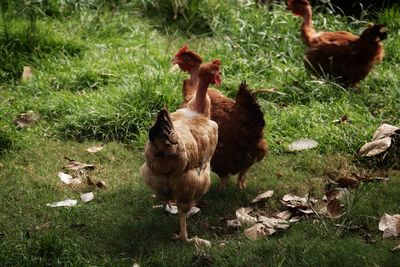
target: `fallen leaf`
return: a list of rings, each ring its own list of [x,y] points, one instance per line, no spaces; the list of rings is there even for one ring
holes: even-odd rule
[[[296,223],[300,221],[301,219],[301,218],[297,216],[292,218],[288,221],[291,223]]]
[[[344,176],[346,177],[341,177],[335,181],[339,186],[344,188],[349,187],[353,188],[357,186],[359,183],[360,182],[356,179],[351,177]]]
[[[274,192],[273,190],[269,190],[259,195],[250,202],[254,203],[267,200],[267,199],[272,197]]]
[[[373,178],[372,179],[372,180],[381,181],[388,181],[389,179],[389,177],[375,177]]]
[[[330,190],[325,191],[325,193],[322,199],[324,201],[330,202],[331,201],[335,199],[342,199],[345,191],[342,189],[335,188]]]
[[[196,237],[195,237],[191,240],[194,242],[196,249],[209,248],[211,247],[211,242],[207,240]]]
[[[277,230],[265,227],[262,223],[257,223],[252,226],[244,231],[245,236],[249,239],[254,241],[255,240],[259,239],[259,238],[264,236],[271,235]]]
[[[60,172],[59,171],[58,176],[62,182],[68,185],[71,184],[80,184],[81,182],[82,181],[78,178],[73,178],[73,176],[65,173],[64,172]]]
[[[178,207],[175,205],[169,204],[171,205],[165,205],[165,211],[166,211],[172,214],[178,214]]]
[[[69,199],[61,201],[52,203],[45,204],[48,206],[51,207],[69,207],[76,206],[77,202],[77,200],[72,199]]]
[[[254,225],[257,221],[257,219],[256,218],[249,215],[249,214],[252,210],[252,208],[244,208],[242,207],[237,210],[236,211],[236,216],[238,221],[243,225],[250,225],[248,226]]]
[[[379,224],[379,230],[384,232],[383,233],[383,238],[387,238],[393,236],[399,236],[400,232],[400,214],[390,215],[386,213],[381,217]]]
[[[23,66],[23,72],[21,78],[23,80],[27,80],[31,78],[33,76],[31,67],[29,66]]]
[[[397,127],[389,124],[382,124],[375,132],[373,136],[372,141],[388,137],[391,137],[396,131],[400,129],[400,128]]]
[[[341,212],[342,208],[341,204],[339,200],[335,198],[336,199],[331,200],[328,204],[326,208],[328,217],[334,218],[338,218],[341,216]]]
[[[268,228],[277,229],[286,229],[290,226],[288,221],[283,219],[270,217],[263,216],[259,216],[258,218],[258,222],[261,223]]]
[[[193,206],[189,211],[187,214],[188,217],[196,214],[199,212],[200,212],[200,208],[199,208],[195,206]]]
[[[25,113],[22,113],[14,118],[13,121],[14,125],[19,128],[25,128],[30,126],[36,122],[39,118],[39,115],[35,114],[33,111],[29,111]]]
[[[289,210],[284,210],[286,211],[283,211],[277,214],[276,217],[277,217],[284,220],[288,220],[293,214],[293,212]]]
[[[391,250],[393,252],[400,251],[400,245],[399,245],[395,247]]]
[[[91,153],[96,153],[100,151],[104,148],[102,144],[99,144],[93,147],[88,148],[85,150]]]
[[[308,139],[300,139],[290,144],[288,148],[289,148],[289,151],[297,151],[306,150],[314,148],[318,146],[318,142],[314,141],[316,140]]]
[[[87,193],[81,194],[80,196],[81,200],[85,203],[90,201],[94,199],[94,194],[93,192],[89,192]]]
[[[64,157],[65,159],[69,161],[67,165],[66,164],[66,168],[73,170],[89,169],[93,169],[96,167],[92,164],[89,164],[81,163],[77,161],[67,158],[69,157]]]
[[[358,156],[363,156],[370,157],[378,155],[384,152],[391,146],[392,138],[390,137],[384,137],[386,138],[376,140],[371,142],[367,143],[360,148],[358,152]]]
[[[233,220],[228,220],[227,223],[228,228],[230,228],[237,229],[241,227],[241,224],[239,220],[235,219]]]

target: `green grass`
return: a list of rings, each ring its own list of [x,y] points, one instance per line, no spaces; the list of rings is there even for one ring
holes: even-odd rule
[[[382,11],[377,17],[388,26],[390,35],[385,42],[386,57],[361,84],[360,91],[354,92],[332,82],[312,77],[305,71],[302,61],[304,49],[299,37],[299,19],[277,5],[272,11],[231,1],[183,1],[177,20],[173,20],[174,8],[171,1],[77,1],[32,1],[25,9],[22,1],[15,1],[7,7],[3,2],[0,32],[0,260],[1,266],[131,266],[135,261],[142,266],[182,266],[201,265],[195,248],[170,240],[178,226],[177,218],[151,206],[160,204],[150,197],[152,193],[144,184],[137,170],[143,162],[143,146],[147,138],[147,131],[159,109],[165,106],[174,111],[181,101],[181,87],[185,74],[170,71],[172,57],[185,42],[207,60],[218,58],[222,60],[223,82],[220,90],[234,98],[240,81],[245,80],[254,89],[275,87],[286,95],[264,93],[257,96],[267,122],[265,134],[271,149],[269,157],[250,169],[247,190],[237,191],[232,180],[225,192],[216,190],[218,179],[214,174],[211,190],[203,197],[208,206],[198,215],[189,219],[189,233],[211,240],[213,247],[205,252],[215,260],[215,266],[242,266],[250,262],[255,266],[397,266],[400,256],[389,251],[400,242],[396,239],[382,239],[378,227],[379,218],[386,212],[390,214],[398,213],[400,173],[386,165],[379,169],[373,164],[362,164],[353,157],[357,149],[372,137],[373,132],[382,123],[400,125],[398,109],[400,96],[398,73],[400,65],[400,25],[397,8]],[[368,184],[365,188],[365,194],[346,219],[359,230],[341,232],[335,225],[345,219],[326,220],[326,228],[313,217],[265,239],[255,242],[247,240],[241,231],[227,230],[225,219],[232,219],[238,207],[247,206],[253,197],[269,188],[275,190],[274,199],[255,208],[270,215],[282,209],[279,198],[288,193],[303,195],[309,193],[321,199],[327,179],[352,172],[377,176],[388,175],[389,182]],[[97,167],[90,175],[109,184],[105,190],[87,186],[70,188],[60,185],[57,174],[65,164],[64,156],[83,162],[95,163]],[[338,16],[315,13],[315,28],[322,30],[347,30],[360,33],[367,22]],[[79,199],[80,192],[95,191],[95,201],[70,208],[49,208],[44,204],[68,198]],[[298,138],[312,138],[320,143],[314,151],[293,154],[287,152],[287,145]],[[17,129],[12,122],[14,116],[31,110],[39,114],[41,119],[32,128]],[[24,64],[33,67],[33,78],[26,81],[19,80]],[[86,147],[105,142],[105,150],[93,155],[85,151]],[[347,125],[332,122],[346,114],[351,120]],[[377,243],[365,242],[368,233]]]

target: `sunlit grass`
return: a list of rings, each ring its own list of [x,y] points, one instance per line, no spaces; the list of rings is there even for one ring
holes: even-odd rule
[[[400,26],[396,17],[397,9],[384,11],[377,17],[389,27],[389,37],[385,41],[386,57],[361,84],[360,90],[356,92],[324,79],[310,76],[303,66],[304,47],[299,36],[300,20],[278,5],[272,10],[255,6],[253,1],[213,1],[184,1],[184,11],[174,21],[171,1],[94,1],[34,2],[44,12],[23,14],[19,6],[14,7],[21,13],[5,12],[6,25],[0,27],[0,103],[0,263],[6,266],[87,266],[126,266],[136,262],[144,266],[188,266],[199,264],[195,248],[170,240],[178,226],[177,218],[151,206],[159,203],[152,199],[137,170],[144,160],[142,154],[148,128],[160,108],[176,109],[181,101],[181,87],[185,74],[170,71],[172,57],[185,42],[207,61],[218,58],[222,60],[223,84],[219,89],[231,97],[235,97],[240,81],[246,80],[251,89],[275,88],[285,94],[259,93],[257,97],[266,118],[265,137],[270,145],[270,156],[250,169],[247,189],[239,192],[231,181],[225,193],[216,189],[218,178],[213,174],[213,185],[204,198],[207,203],[201,214],[189,219],[189,233],[212,240],[213,247],[206,252],[214,258],[216,266],[242,266],[250,262],[255,266],[393,266],[400,260],[398,254],[391,254],[390,249],[397,245],[395,240],[383,240],[377,228],[379,217],[385,212],[398,213],[399,193],[399,173],[388,169],[380,170],[363,169],[353,161],[356,150],[372,137],[374,131],[381,123],[400,124],[399,108],[400,84],[398,79]],[[274,199],[256,208],[271,214],[282,209],[279,199],[286,193],[303,195],[309,192],[320,199],[328,178],[342,172],[368,172],[372,175],[389,175],[389,182],[371,185],[350,217],[362,230],[329,236],[317,221],[307,220],[264,240],[253,242],[247,240],[241,231],[228,231],[225,220],[233,217],[237,208],[248,204],[254,196],[268,189],[275,190]],[[64,156],[83,162],[95,163],[97,167],[91,175],[108,183],[107,189],[81,188],[66,188],[60,185],[57,174],[65,164]],[[358,34],[366,27],[367,19],[359,20],[315,12],[315,27],[321,30],[347,30]],[[79,198],[79,193],[94,189],[95,201],[72,208],[50,209],[44,204],[68,198]],[[287,153],[287,145],[299,138],[314,138],[320,145],[312,151],[292,154]],[[40,121],[31,128],[17,129],[12,122],[14,116],[31,110],[40,115]],[[33,67],[33,77],[25,82],[20,79],[24,64]],[[106,143],[104,151],[91,155],[84,149],[98,143]],[[336,234],[339,220],[326,222],[329,230]],[[377,243],[365,243],[364,233],[369,233]],[[35,30],[31,32],[29,17],[35,13]],[[334,122],[345,115],[349,118],[344,124]],[[75,224],[85,224],[79,227],[70,227]]]

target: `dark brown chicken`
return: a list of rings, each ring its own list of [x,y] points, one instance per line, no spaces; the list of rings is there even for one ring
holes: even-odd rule
[[[374,65],[382,61],[384,54],[383,44],[379,41],[386,39],[387,35],[383,25],[374,25],[364,30],[360,36],[345,31],[333,32],[316,32],[312,24],[312,9],[308,0],[288,0],[288,8],[294,14],[303,18],[301,29],[301,35],[304,42],[308,48],[305,54],[304,64],[310,71],[323,76],[329,76],[336,79],[340,82],[347,86],[357,87],[358,83],[366,77]]]
[[[253,95],[249,91],[245,83],[241,83],[235,100],[229,98],[223,95],[220,91],[213,89],[208,89],[208,94],[211,100],[211,119],[217,122],[219,127],[218,136],[218,142],[216,150],[211,161],[211,169],[221,178],[220,189],[225,188],[226,183],[230,175],[238,174],[238,185],[241,189],[245,187],[245,175],[250,167],[256,162],[261,161],[268,152],[268,143],[263,139],[265,122],[263,114]],[[189,72],[190,78],[186,79],[183,84],[184,103],[181,105],[185,106],[187,101],[191,98],[194,93],[195,84],[198,78],[198,70],[201,65],[201,57],[197,54],[189,49],[186,45],[177,53],[173,62],[179,65],[181,70]]]

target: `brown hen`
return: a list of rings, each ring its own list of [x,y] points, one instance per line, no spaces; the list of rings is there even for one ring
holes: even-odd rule
[[[145,155],[146,161],[141,168],[141,173],[144,177],[145,183],[154,191],[159,199],[169,202],[177,202],[180,224],[180,233],[176,238],[186,241],[193,241],[188,238],[186,222],[186,216],[196,200],[206,193],[210,185],[210,162],[216,148],[218,135],[218,125],[210,119],[210,100],[206,93],[210,83],[220,83],[219,70],[219,60],[212,63],[203,64],[199,70],[199,80],[195,94],[186,106],[170,114],[167,110],[161,110],[154,125],[149,131],[149,139],[145,148]]]
[[[303,20],[301,27],[301,35],[304,42],[308,48],[305,54],[304,64],[310,71],[322,76],[327,75],[337,80],[347,86],[357,87],[359,82],[365,78],[375,64],[381,62],[384,56],[383,44],[379,41],[386,39],[387,35],[383,25],[374,25],[364,30],[360,36],[345,31],[331,32],[316,32],[312,23],[312,9],[308,0],[288,0],[288,9],[292,11],[294,15],[301,16]]]
[[[213,89],[208,89],[208,94],[211,100],[211,119],[217,122],[219,127],[218,136],[218,144],[211,162],[211,169],[221,178],[220,189],[225,188],[229,175],[233,175],[238,174],[238,185],[242,190],[245,186],[245,176],[250,167],[255,163],[263,159],[268,152],[268,145],[263,137],[265,123],[263,114],[253,95],[249,91],[245,83],[241,83],[235,100],[229,98],[223,95],[220,91]],[[184,101],[181,106],[185,106],[187,101],[192,97],[197,79],[198,68],[201,66],[201,57],[196,53],[184,46],[176,55],[173,62],[179,65],[181,70],[189,72],[190,77],[184,81],[183,86]]]

